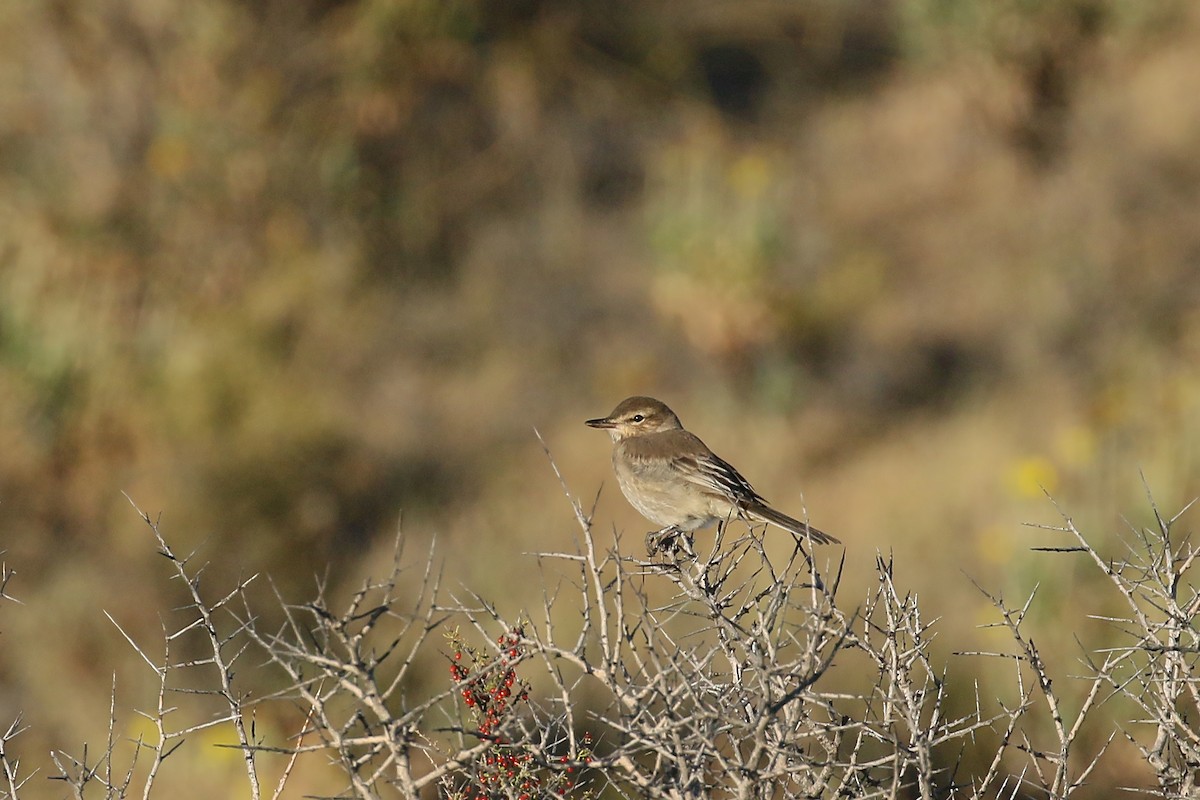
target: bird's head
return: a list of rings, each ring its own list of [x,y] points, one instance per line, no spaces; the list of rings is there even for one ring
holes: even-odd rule
[[[620,441],[629,437],[681,429],[682,425],[673,411],[663,403],[653,398],[642,396],[634,396],[624,400],[606,417],[587,420],[585,424],[595,428],[607,430],[614,441]]]

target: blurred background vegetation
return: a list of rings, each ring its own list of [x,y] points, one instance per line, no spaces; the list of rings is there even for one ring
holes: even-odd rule
[[[1040,611],[1049,632],[1093,627],[1095,587],[1029,547],[1062,542],[1021,524],[1056,520],[1044,486],[1095,538],[1149,521],[1138,470],[1168,513],[1200,492],[1200,12],[1183,0],[895,0],[568,2],[457,0],[11,0],[0,7],[0,550],[17,575],[9,590],[26,604],[0,612],[0,723],[25,711],[27,758],[103,736],[114,671],[120,700],[146,704],[138,661],[99,610],[152,642],[177,595],[123,491],[154,514],[181,551],[198,547],[215,590],[239,575],[267,571],[290,597],[302,599],[319,573],[344,586],[381,571],[400,519],[411,541],[437,537],[448,575],[513,611],[537,596],[523,552],[572,548],[571,512],[532,432],[542,431],[573,492],[598,499],[597,524],[628,532],[624,547],[640,554],[646,524],[621,499],[610,476],[608,440],[580,424],[635,392],[659,396],[780,508],[809,516],[847,544],[847,603],[862,594],[876,551],[895,552],[899,583],[914,588],[940,624],[944,652],[987,647],[987,604],[966,577],[1017,597],[1044,580]],[[221,794],[212,748],[188,747],[196,772],[181,777],[179,797]]]

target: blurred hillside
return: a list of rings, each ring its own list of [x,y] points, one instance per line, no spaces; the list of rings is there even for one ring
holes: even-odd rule
[[[163,518],[163,529],[213,564],[212,581],[267,571],[289,595],[308,591],[317,572],[351,585],[385,559],[400,517],[410,537],[440,539],[450,579],[517,609],[538,589],[510,582],[528,550],[569,548],[570,509],[532,432],[540,429],[573,491],[589,502],[603,482],[596,521],[625,530],[637,549],[647,525],[623,503],[610,476],[607,439],[581,425],[635,392],[658,396],[781,508],[810,518],[846,542],[850,592],[869,579],[875,550],[893,551],[910,584],[946,614],[947,652],[982,634],[967,575],[1017,596],[1051,573],[1030,548],[1052,536],[1020,525],[1056,520],[1043,486],[1082,522],[1117,535],[1144,492],[1138,470],[1169,514],[1200,491],[1200,93],[1200,14],[1191,3],[1130,0],[652,3],[155,0],[15,0],[0,6],[0,468],[0,549],[18,574],[9,590],[27,605],[0,614],[0,723],[23,709],[40,746],[92,737],[106,721],[112,671],[135,683],[134,659],[98,609],[153,637],[167,593],[163,567],[121,491]],[[1079,623],[1089,590],[1055,565],[1051,607]]]

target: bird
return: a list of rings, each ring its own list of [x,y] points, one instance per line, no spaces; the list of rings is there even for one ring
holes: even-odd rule
[[[819,544],[838,544],[839,539],[774,509],[732,465],[712,452],[699,437],[685,429],[676,414],[663,402],[648,396],[633,396],[622,401],[605,417],[586,420],[585,425],[608,431],[614,444],[612,458],[615,473],[623,495],[640,514],[663,528],[647,536],[647,545],[652,555],[666,538],[681,534],[690,538],[692,532],[736,517],[752,523],[769,523],[792,533],[798,540],[807,539]]]

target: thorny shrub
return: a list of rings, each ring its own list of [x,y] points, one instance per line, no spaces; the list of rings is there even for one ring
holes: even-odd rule
[[[1198,551],[1175,518],[1155,513],[1152,527],[1130,527],[1115,553],[1102,552],[1067,516],[1047,533],[1046,558],[1081,558],[1108,593],[1107,640],[1079,645],[1082,670],[1034,643],[1033,592],[1016,605],[985,589],[1008,644],[992,653],[963,653],[944,664],[930,652],[933,624],[914,596],[898,587],[893,558],[875,557],[876,587],[849,612],[837,596],[847,557],[823,568],[804,544],[768,547],[761,531],[727,524],[700,549],[690,542],[659,558],[635,555],[618,539],[601,544],[588,514],[572,499],[578,527],[575,549],[536,555],[546,589],[541,607],[510,621],[478,595],[461,598],[441,588],[434,552],[405,569],[400,537],[390,573],[335,605],[322,585],[310,601],[294,605],[275,594],[284,624],[268,628],[248,579],[214,596],[200,581],[202,567],[176,554],[155,523],[143,515],[187,597],[182,619],[154,648],[139,644],[113,621],[149,668],[158,689],[156,706],[140,709],[154,729],[133,743],[120,740],[115,688],[106,746],[77,756],[54,750],[50,772],[78,797],[154,796],[169,759],[185,739],[217,724],[233,727],[250,798],[312,795],[294,769],[301,759],[314,759],[343,783],[337,797],[529,798],[1069,798],[1080,794],[1115,747],[1145,765],[1127,787],[1161,798],[1196,797],[1200,746],[1193,719],[1200,704],[1200,599],[1194,575]],[[951,668],[979,657],[1010,664],[1012,680],[1004,696],[952,696]],[[0,799],[22,796],[32,772],[16,753],[25,723],[19,717],[0,734]],[[255,722],[266,706],[295,719],[295,736],[267,742]],[[10,600],[17,582],[0,566],[0,601]],[[440,658],[450,677],[430,683],[429,667]],[[278,781],[269,789],[263,778],[268,753]],[[1106,747],[1090,747],[1097,729],[1108,731]]]

